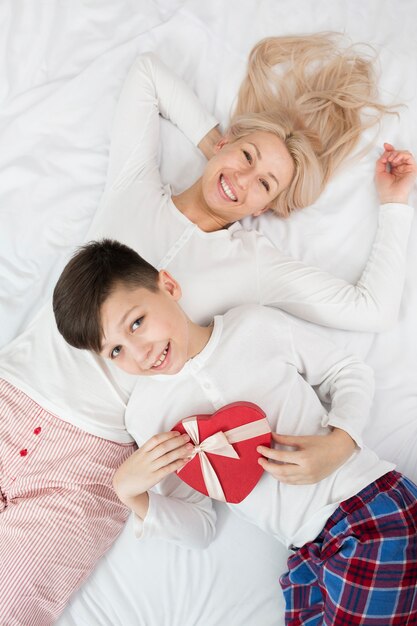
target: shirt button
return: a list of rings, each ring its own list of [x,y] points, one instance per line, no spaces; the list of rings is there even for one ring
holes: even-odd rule
[[[211,387],[210,383],[206,383],[208,382],[204,383],[204,385],[203,385],[205,389],[210,389]]]
[[[28,451],[26,450],[28,449],[22,449],[20,452],[20,456],[24,457],[25,456],[26,456]]]
[[[37,435],[41,432],[41,427],[39,426],[40,427],[36,427],[33,432],[36,436]]]

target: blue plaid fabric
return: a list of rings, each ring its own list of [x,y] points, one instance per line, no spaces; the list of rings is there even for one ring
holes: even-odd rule
[[[339,506],[316,539],[298,549],[288,560],[288,571],[280,580],[286,603],[286,626],[293,626],[417,626],[417,487],[409,479],[394,471],[388,473]]]

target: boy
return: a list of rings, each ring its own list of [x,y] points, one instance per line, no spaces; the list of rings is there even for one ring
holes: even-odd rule
[[[266,472],[250,495],[238,505],[228,505],[237,513],[273,535],[293,550],[288,562],[289,571],[280,579],[287,605],[286,618],[288,624],[370,624],[382,626],[417,623],[417,532],[417,488],[388,462],[381,460],[362,444],[360,433],[368,414],[373,392],[371,369],[285,315],[271,309],[253,305],[238,307],[215,319],[209,327],[195,325],[180,308],[181,287],[167,272],[154,269],[132,250],[116,242],[105,240],[87,245],[72,260],[58,282],[54,295],[54,307],[58,328],[70,345],[92,350],[114,361],[122,370],[148,378],[143,385],[140,378],[128,406],[125,425],[140,446],[118,469],[113,482],[120,499],[136,514],[137,536],[163,538],[192,546],[205,546],[214,534],[214,518],[210,500],[181,483],[175,473],[187,463],[194,449],[187,436],[167,431],[181,419],[197,413],[211,413],[229,403],[243,400],[256,403],[265,411],[272,429],[286,434],[285,443],[291,446],[291,435],[313,435],[319,447],[331,430],[342,429],[352,437],[352,455],[341,467],[317,484],[291,485],[273,479],[282,470],[275,460],[286,461],[285,452],[260,446],[260,463]],[[318,398],[331,404],[327,413]],[[282,444],[281,436],[273,434],[273,440]],[[291,475],[292,463],[286,469]]]

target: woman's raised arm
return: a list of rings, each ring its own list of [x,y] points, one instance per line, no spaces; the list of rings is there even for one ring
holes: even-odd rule
[[[152,53],[144,53],[136,59],[128,74],[119,99],[113,125],[107,186],[123,187],[128,186],[133,177],[141,176],[146,170],[146,176],[159,177],[158,159],[160,115],[173,122],[196,146],[218,122],[206,111],[192,90]]]
[[[417,168],[413,156],[407,151],[397,151],[389,144],[385,144],[385,151],[376,164],[376,185],[382,204],[379,211],[378,228],[369,259],[357,284],[351,284],[326,272],[285,256],[264,238],[258,239],[258,257],[260,297],[262,303],[280,308],[298,317],[326,326],[347,330],[378,332],[390,328],[397,320],[405,278],[407,244],[414,211],[406,203],[416,176]]]

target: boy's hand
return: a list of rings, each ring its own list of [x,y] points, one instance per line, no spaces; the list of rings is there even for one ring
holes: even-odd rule
[[[310,484],[318,482],[329,475],[344,463],[352,454],[355,448],[355,442],[345,431],[335,428],[329,435],[321,436],[283,436],[272,432],[272,439],[279,444],[298,448],[294,451],[277,450],[263,446],[258,446],[257,451],[265,457],[258,460],[260,465],[275,478],[281,482],[289,484]]]
[[[180,435],[176,430],[155,435],[136,451],[116,470],[113,480],[113,485],[120,500],[130,508],[135,508],[131,505],[137,496],[142,495],[168,475],[183,467],[190,458],[193,447],[189,442],[190,438],[188,435]]]
[[[390,144],[384,142],[384,154],[376,161],[375,182],[381,204],[392,202],[408,203],[408,198],[417,175],[417,167],[416,162],[412,154],[408,151],[398,151]]]

